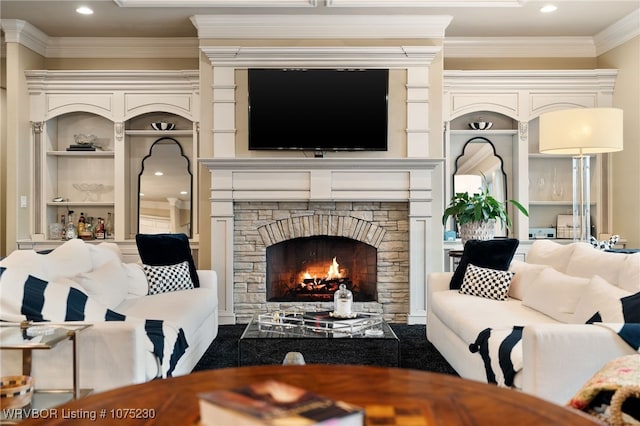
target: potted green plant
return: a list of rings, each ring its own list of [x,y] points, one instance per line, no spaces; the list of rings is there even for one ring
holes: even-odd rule
[[[524,206],[515,200],[509,200],[503,203],[499,201],[489,194],[489,190],[486,186],[477,193],[471,195],[467,192],[461,193],[457,193],[452,197],[448,206],[444,211],[442,218],[443,225],[445,225],[449,217],[453,217],[458,224],[463,245],[470,239],[493,239],[495,222],[498,221],[502,227],[511,228],[512,222],[507,210],[507,204],[511,203],[522,213],[528,217],[528,212]]]

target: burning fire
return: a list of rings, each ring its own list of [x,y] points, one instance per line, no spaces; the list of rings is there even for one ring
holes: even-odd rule
[[[325,280],[337,279],[341,278],[342,276],[339,270],[339,265],[335,257],[334,257],[331,264],[328,269],[326,276],[321,278]],[[309,280],[313,279],[315,281],[319,281],[316,275],[312,276],[308,271],[303,273],[303,280]]]

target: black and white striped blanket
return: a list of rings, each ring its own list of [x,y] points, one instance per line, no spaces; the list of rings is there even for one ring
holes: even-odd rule
[[[479,333],[475,341],[469,345],[469,350],[473,353],[479,353],[484,363],[487,381],[500,386],[513,387],[515,375],[522,369],[522,333],[524,326],[514,326],[510,328],[494,329],[488,327]],[[612,323],[592,322],[592,324],[604,327],[613,331],[636,351],[640,352],[640,323]]]
[[[9,270],[5,267],[0,267],[0,320],[7,321],[61,322],[78,321],[90,322],[111,321],[126,321],[139,322],[144,328],[148,339],[146,348],[155,355],[160,367],[160,377],[171,377],[177,363],[188,347],[184,332],[181,328],[162,320],[136,318],[124,315],[109,309],[87,295],[82,289],[66,284],[53,281],[48,282],[18,270]]]
[[[470,344],[468,349],[473,353],[478,353],[482,358],[484,364],[487,382],[502,386],[513,387],[515,376],[522,368],[522,333],[523,327],[519,326],[513,326],[515,327],[498,329],[487,328],[481,331],[478,335],[475,342]]]

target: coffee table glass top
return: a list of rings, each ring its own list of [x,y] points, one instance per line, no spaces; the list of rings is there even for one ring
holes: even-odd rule
[[[71,333],[83,330],[91,326],[90,324],[65,324],[39,323],[21,322],[23,323],[0,322],[0,349],[51,349],[61,342],[69,339]]]
[[[338,338],[397,339],[395,333],[379,314],[359,313],[353,318],[333,318],[328,311],[311,312],[295,311],[280,311],[255,315],[245,329],[240,339],[265,338]]]

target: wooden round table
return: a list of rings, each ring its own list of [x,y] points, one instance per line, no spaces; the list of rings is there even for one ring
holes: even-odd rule
[[[184,376],[124,387],[92,395],[55,408],[45,418],[25,420],[22,425],[92,424],[96,423],[126,425],[197,425],[199,421],[198,392],[238,387],[268,379],[274,379],[308,389],[313,392],[348,402],[363,407],[386,406],[421,411],[426,425],[491,425],[530,426],[551,425],[593,425],[601,424],[595,419],[577,411],[547,402],[520,392],[446,375],[407,369],[344,365],[273,366],[269,365],[203,371]]]

